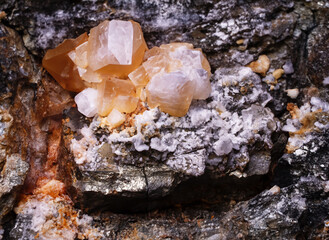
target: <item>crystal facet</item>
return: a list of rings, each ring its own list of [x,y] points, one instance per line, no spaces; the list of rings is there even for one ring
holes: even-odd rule
[[[68,54],[78,46],[87,41],[89,36],[85,33],[74,39],[67,39],[55,49],[48,50],[43,59],[42,62],[43,67],[53,76],[64,89],[71,91],[78,92],[84,89],[85,87],[84,83],[79,75],[78,68],[71,59]]]
[[[120,105],[116,108],[124,112],[131,112],[135,110],[131,108],[137,107],[137,103],[133,99],[131,103],[127,102],[130,99],[128,98],[125,99],[126,101],[118,99],[119,96],[133,97],[131,99],[136,96],[135,87],[130,80],[124,80],[116,78],[110,78],[112,79],[103,80],[103,82],[99,84],[97,89],[98,91],[98,112],[101,116],[105,116],[109,114],[115,106],[115,102]]]
[[[195,84],[193,80],[188,79],[186,75],[182,72],[173,72],[169,73],[155,75],[147,86],[147,93],[148,103],[151,108],[158,107],[164,112],[168,113],[171,115],[181,117],[185,115],[189,108],[193,95],[195,87]]]
[[[159,107],[161,110],[174,116],[183,116],[187,113],[192,99],[205,99],[209,96],[211,91],[210,78],[210,66],[200,49],[193,49],[193,44],[183,43],[172,43],[155,47],[145,53],[144,60],[146,61],[138,68],[128,75],[137,89],[137,94],[140,95],[140,89],[146,86],[147,101],[150,107]]]
[[[78,109],[78,111],[88,117],[92,117],[96,114],[98,109],[97,104],[98,106],[97,97],[98,93],[96,89],[90,88],[88,88],[76,95],[74,99],[77,105]]]

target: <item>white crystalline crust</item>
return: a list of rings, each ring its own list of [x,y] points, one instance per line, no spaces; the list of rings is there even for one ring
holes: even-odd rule
[[[134,163],[140,161],[156,160],[164,162],[170,167],[185,174],[197,176],[203,174],[206,165],[212,165],[221,166],[224,156],[244,167],[250,157],[249,149],[253,147],[253,143],[258,142],[271,149],[271,133],[279,128],[272,111],[264,106],[271,100],[270,95],[262,89],[261,80],[258,75],[254,73],[248,68],[241,67],[232,69],[219,69],[216,73],[212,82],[212,91],[211,95],[212,101],[194,101],[185,117],[178,118],[170,116],[158,110],[157,108],[145,111],[141,114],[136,115],[134,126],[120,131],[115,131],[108,135],[103,135],[100,139],[90,143],[88,134],[84,134],[84,138],[78,140],[72,140],[71,148],[74,152],[76,144],[83,145],[83,150],[74,153],[75,159],[78,163],[84,162],[78,157],[89,155],[88,160],[79,165],[85,170],[92,165],[93,169],[106,165],[105,160],[101,161],[97,150],[105,141],[111,144],[114,160],[123,163]],[[98,123],[96,118],[88,128],[91,134]],[[243,96],[240,91],[241,85],[249,89]],[[142,154],[138,153],[144,151],[148,151],[149,156],[145,160]],[[85,141],[91,144],[84,145]],[[240,159],[244,159],[242,164]]]

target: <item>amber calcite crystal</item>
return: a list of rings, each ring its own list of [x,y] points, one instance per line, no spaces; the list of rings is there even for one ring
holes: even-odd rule
[[[138,100],[136,97],[135,87],[131,81],[112,77],[113,78],[103,80],[102,83],[98,84],[98,114],[102,116],[106,116],[115,108],[121,112],[129,113],[135,110],[137,106]]]
[[[75,49],[78,46],[82,44],[88,40],[86,32],[75,39],[67,39],[55,49],[48,50],[43,59],[42,62],[43,67],[49,72],[64,89],[71,91],[78,92],[82,91],[85,87],[84,83],[81,78],[78,71],[77,67],[68,55],[68,53]]]
[[[146,88],[147,103],[151,108],[158,107],[163,111],[171,115],[180,117],[186,114],[193,99],[205,99],[209,96],[211,89],[210,80],[210,65],[200,49],[193,49],[193,44],[183,43],[172,43],[155,47],[145,53],[143,64],[129,75],[129,77],[137,89],[137,94],[141,94],[144,87]]]
[[[142,63],[145,51],[147,50],[147,46],[145,42],[141,28],[139,24],[133,21],[126,21],[116,20],[108,21],[106,20],[96,27],[91,29],[89,38],[87,55],[90,68],[95,71],[104,75],[113,75],[120,78],[125,78]]]
[[[91,29],[89,36],[85,33],[75,39],[66,40],[56,48],[48,51],[43,60],[43,65],[60,84],[64,88],[71,91],[82,91],[74,97],[79,111],[87,117],[92,117],[97,114],[102,117],[110,128],[117,127],[125,121],[126,115],[135,111],[140,101],[146,101],[150,108],[158,107],[163,111],[173,116],[181,117],[186,114],[193,99],[206,99],[209,95],[211,90],[210,81],[210,65],[200,49],[194,49],[192,44],[186,43],[173,43],[162,45],[148,50],[140,25],[134,21],[106,20],[97,26]]]

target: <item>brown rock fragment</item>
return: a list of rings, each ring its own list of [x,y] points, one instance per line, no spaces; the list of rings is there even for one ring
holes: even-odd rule
[[[266,74],[270,66],[270,59],[265,55],[260,55],[258,59],[259,60],[251,62],[247,67],[249,67],[256,73],[258,73],[262,75],[262,76],[266,76]]]

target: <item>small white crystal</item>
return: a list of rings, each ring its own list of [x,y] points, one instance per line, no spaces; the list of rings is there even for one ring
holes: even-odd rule
[[[121,113],[121,112],[114,108],[108,116],[107,115],[106,121],[108,125],[112,128],[114,128],[120,126],[125,120],[125,115]]]
[[[326,85],[324,86],[329,85],[329,76],[325,78],[324,77],[323,84],[324,85]]]
[[[285,90],[285,91],[289,97],[293,99],[297,98],[297,97],[299,93],[299,89],[295,88],[296,89],[289,89]]]
[[[79,112],[88,117],[93,117],[97,112],[97,90],[92,88],[88,88],[76,95],[74,99],[77,105],[78,109]]]
[[[233,145],[231,139],[225,136],[223,137],[222,137],[216,142],[214,144],[213,149],[214,147],[214,151],[218,156],[222,156],[227,154],[231,152],[233,147]]]

